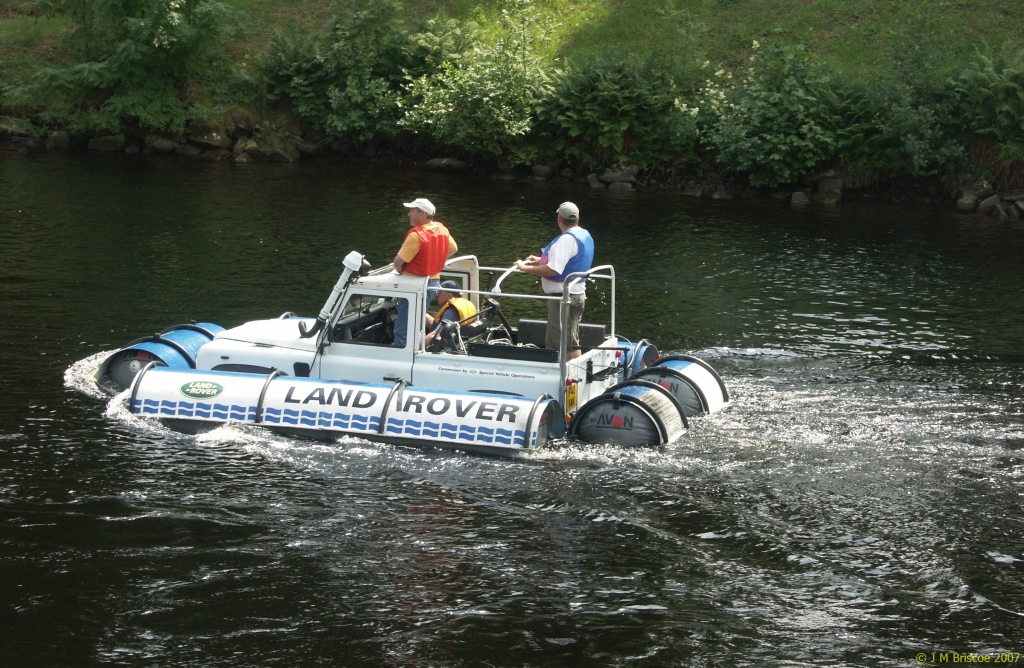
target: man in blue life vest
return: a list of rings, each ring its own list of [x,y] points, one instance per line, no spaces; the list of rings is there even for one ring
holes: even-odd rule
[[[465,325],[474,322],[478,311],[471,301],[461,296],[461,286],[455,281],[448,280],[440,283],[440,290],[437,295],[437,300],[440,305],[436,316],[426,315],[426,325],[427,333],[425,343],[428,348],[431,343],[440,333],[442,329],[442,323],[446,321],[457,322]]]
[[[545,293],[561,297],[563,292],[563,282],[568,275],[589,270],[593,264],[594,242],[589,232],[579,227],[579,208],[571,202],[565,202],[557,210],[557,224],[562,233],[542,250],[542,257],[531,256],[525,260],[517,260],[515,264],[520,271],[541,277]],[[585,281],[578,281],[570,287],[569,317],[568,348],[566,359],[575,359],[582,354],[579,341],[579,327],[585,304]],[[549,300],[545,348],[558,350],[560,342],[560,300]]]

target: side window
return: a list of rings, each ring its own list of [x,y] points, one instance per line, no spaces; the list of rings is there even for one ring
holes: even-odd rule
[[[395,342],[394,329],[400,303],[408,300],[380,295],[355,293],[350,295],[332,331],[332,341],[337,342],[369,345],[392,346]]]
[[[379,306],[384,302],[386,298],[379,295],[353,294],[346,304],[341,315],[340,320],[344,320],[349,316],[355,315],[361,311],[368,312],[372,309]]]

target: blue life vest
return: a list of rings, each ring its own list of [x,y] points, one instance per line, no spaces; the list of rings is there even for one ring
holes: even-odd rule
[[[594,252],[594,241],[588,230],[575,226],[566,230],[565,234],[571,235],[577,241],[577,253],[569,260],[561,273],[550,277],[544,278],[562,283],[570,274],[588,271],[592,267]],[[550,248],[564,235],[559,235],[547,246],[542,249],[542,254],[547,255]]]

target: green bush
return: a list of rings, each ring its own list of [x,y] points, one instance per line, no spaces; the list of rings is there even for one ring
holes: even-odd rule
[[[722,69],[711,78],[702,92],[703,141],[719,161],[741,172],[749,172],[751,184],[774,186],[795,181],[807,173],[837,158],[847,162],[854,171],[899,176],[927,176],[962,163],[964,156],[960,116],[951,88],[942,77],[919,62],[927,57],[927,49],[916,49],[910,57],[896,58],[896,74],[874,77],[866,83],[852,84],[836,77],[823,66],[813,61],[802,45],[774,45],[756,50],[750,64],[734,79]]]
[[[232,12],[224,3],[213,0],[53,0],[46,5],[51,12],[61,13],[73,21],[76,28],[69,41],[76,62],[68,66],[41,69],[32,83],[8,94],[44,108],[51,121],[67,125],[74,130],[97,131],[117,131],[126,123],[154,129],[182,129],[192,120],[206,117],[215,111],[195,99],[194,88],[220,69],[222,46],[226,40]]]
[[[406,58],[405,73],[407,77],[416,78],[434,73],[446,63],[458,63],[468,56],[478,41],[480,33],[478,24],[471,21],[462,23],[454,19],[429,19],[420,27],[419,31],[409,35],[404,50]]]
[[[1024,49],[1014,51],[1010,44],[1006,44],[999,54],[993,55],[988,47],[977,53],[974,59],[956,82],[956,88],[964,115],[971,130],[975,133],[990,136],[997,142],[1001,159],[1007,163],[1017,160],[1024,161]]]
[[[832,158],[841,141],[835,130],[839,124],[831,77],[827,70],[813,60],[802,45],[771,45],[762,49],[755,48],[750,64],[735,79],[723,69],[718,70],[701,91],[700,98],[704,128],[702,140],[716,155],[718,161],[750,175],[750,184],[773,186],[793,182],[820,164]]]
[[[394,134],[399,116],[399,100],[406,58],[403,50],[407,37],[397,24],[399,5],[393,0],[356,0],[341,5],[329,38],[311,37],[288,38],[279,34],[273,40],[261,63],[267,82],[267,94],[271,99],[288,98],[296,112],[315,126],[337,136],[363,140],[379,135]]]
[[[959,47],[931,6],[909,7],[902,8],[903,18],[889,30],[890,40],[887,57],[892,71],[870,77],[866,81],[836,87],[846,104],[839,130],[843,139],[839,155],[857,171],[897,176],[927,176],[955,166],[964,159],[962,122],[944,64],[957,60]]]
[[[267,97],[272,100],[288,99],[294,112],[320,129],[325,128],[330,110],[329,91],[339,77],[336,64],[331,58],[327,41],[318,36],[295,34],[285,34],[279,32],[271,39],[267,52],[259,59],[259,75],[264,84]]]
[[[504,10],[499,34],[493,43],[476,47],[462,58],[445,62],[436,73],[412,78],[407,90],[406,112],[399,125],[439,143],[472,152],[503,156],[513,164],[528,163],[536,154],[536,144],[528,138],[534,126],[536,105],[549,93],[549,76],[534,52],[534,45],[540,39],[532,10],[528,2],[513,2],[511,8]]]
[[[898,146],[898,157],[882,165],[882,171],[894,174],[904,173],[913,176],[928,176],[936,174],[942,169],[955,166],[964,159],[964,148],[954,126],[953,106],[943,99],[927,102],[916,101],[911,94],[899,97],[885,109],[886,113],[879,124],[882,136],[892,144]]]
[[[927,176],[962,160],[963,154],[955,112],[946,87],[918,88],[905,84],[897,84],[890,78],[877,78],[869,84],[833,82],[832,90],[822,93],[834,113],[835,157],[845,162],[855,173],[896,176]]]
[[[560,76],[550,97],[541,108],[540,117],[545,124],[549,142],[545,152],[557,161],[567,160],[590,168],[624,159],[644,167],[653,162],[685,159],[693,156],[697,141],[696,110],[679,101],[685,95],[664,65],[653,58],[625,57],[602,59],[573,64]]]
[[[458,62],[476,38],[476,24],[461,25],[454,21],[428,20],[419,32],[408,33],[398,21],[400,5],[393,0],[353,0],[342,5],[329,36],[288,36],[278,32],[261,62],[268,98],[289,100],[295,112],[315,126],[335,136],[364,140],[397,133],[403,112],[402,101],[409,76],[430,76],[445,62]]]

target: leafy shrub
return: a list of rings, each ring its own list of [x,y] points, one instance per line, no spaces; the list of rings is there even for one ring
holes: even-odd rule
[[[460,59],[446,61],[436,73],[413,78],[408,87],[409,98],[405,115],[401,122],[402,127],[425,135],[437,142],[475,153],[488,153],[505,157],[513,164],[529,162],[536,153],[536,146],[527,139],[535,123],[535,106],[549,91],[548,74],[534,52],[535,41],[544,37],[538,35],[535,16],[528,2],[520,1],[503,10],[500,32],[493,43],[477,47]]]
[[[404,50],[406,57],[406,76],[414,78],[431,74],[440,69],[444,63],[457,63],[465,59],[479,39],[479,26],[473,21],[462,23],[454,19],[443,20],[439,19],[429,19],[421,26],[420,30],[409,35]]]
[[[831,77],[824,67],[814,62],[802,45],[772,45],[759,50],[755,41],[755,52],[748,67],[734,81],[731,74],[719,69],[701,92],[701,106],[706,127],[703,140],[717,155],[718,161],[750,174],[750,184],[775,186],[795,181],[817,165],[828,160],[834,155],[839,143],[836,128],[838,123]]]
[[[911,94],[902,94],[888,104],[878,120],[878,126],[882,139],[892,148],[884,154],[886,158],[879,165],[880,171],[896,174],[902,173],[914,176],[926,176],[936,173],[938,168],[955,162],[963,158],[963,147],[949,133],[951,107],[941,100],[932,102],[917,99]]]
[[[956,117],[956,109],[946,87],[927,88],[899,87],[892,82],[885,82],[873,87],[876,92],[868,93],[858,87],[856,93],[847,96],[848,106],[836,133],[841,137],[838,154],[857,171],[892,175],[929,176],[941,169],[963,161],[964,153]]]
[[[339,76],[336,65],[330,56],[326,40],[314,35],[285,34],[278,31],[270,41],[267,52],[261,56],[259,63],[260,75],[264,82],[267,97],[272,100],[287,99],[297,114],[322,130],[326,124],[330,108],[328,92]]]
[[[993,55],[988,47],[977,53],[974,59],[956,82],[956,89],[968,124],[973,132],[993,137],[997,143],[1001,159],[1007,163],[1017,160],[1024,160],[1024,49],[1014,52],[1010,44],[1005,44],[1000,53]]]
[[[398,100],[403,78],[405,33],[397,26],[398,4],[392,0],[373,1],[359,0],[342,4],[328,40],[318,36],[290,38],[277,34],[261,63],[267,82],[268,97],[275,99],[287,97],[298,114],[316,126],[335,135],[363,139],[395,133],[399,116]]]
[[[949,86],[947,63],[960,59],[959,45],[933,7],[925,5],[919,7],[903,6],[901,20],[889,28],[890,42],[887,55],[892,68],[890,72],[872,76],[864,82],[835,88],[847,94],[846,99],[856,110],[855,114],[845,113],[838,129],[844,138],[839,155],[858,171],[892,175],[928,176],[963,161],[962,130],[955,99]]]
[[[272,39],[268,52],[260,61],[270,99],[288,99],[296,112],[315,126],[335,135],[364,140],[380,135],[391,135],[398,131],[398,122],[403,113],[401,102],[408,76],[428,76],[445,62],[457,62],[476,37],[476,24],[461,25],[454,21],[427,20],[421,31],[410,34],[401,28],[398,18],[399,4],[393,0],[353,0],[342,5],[329,36],[289,36],[279,33]]]
[[[751,184],[772,186],[795,181],[817,166],[840,157],[856,171],[893,175],[926,176],[964,160],[956,105],[949,86],[938,74],[921,64],[928,51],[918,48],[909,56],[896,59],[896,74],[874,77],[866,83],[852,84],[839,79],[811,59],[802,45],[774,45],[756,50],[749,66],[734,80],[720,69],[702,91],[705,129],[703,140],[721,162],[750,173]]]
[[[182,129],[191,120],[208,116],[213,110],[193,100],[188,87],[217,69],[220,50],[227,36],[225,26],[230,25],[231,9],[216,0],[53,0],[47,4],[50,11],[63,13],[77,26],[71,37],[71,46],[78,62],[69,66],[41,69],[33,83],[14,94],[48,106],[52,118],[76,130],[97,131],[117,131],[126,123],[154,129]]]
[[[542,108],[540,116],[547,126],[550,140],[546,153],[562,159],[571,159],[588,167],[615,162],[619,157],[644,167],[654,161],[666,161],[693,156],[697,139],[696,110],[679,101],[683,94],[664,65],[652,58],[644,59],[628,56],[589,61],[572,65],[560,76],[552,94]]]

